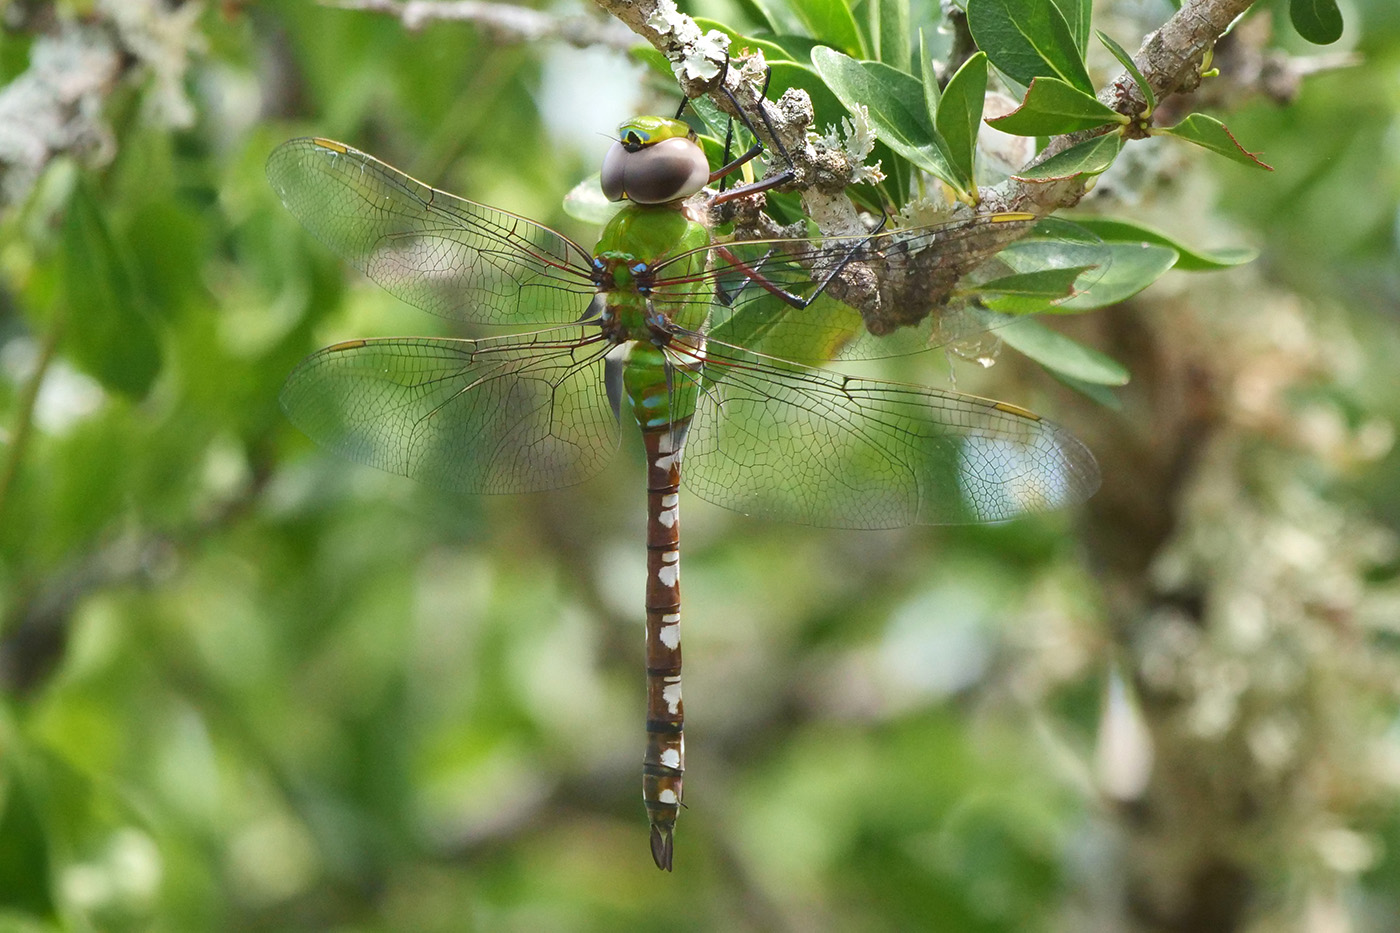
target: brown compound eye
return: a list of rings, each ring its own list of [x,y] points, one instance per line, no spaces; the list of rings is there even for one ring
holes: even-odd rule
[[[633,148],[621,142],[614,143],[605,156],[600,175],[602,190],[608,199],[614,201],[628,199],[640,204],[660,204],[686,197],[699,191],[708,182],[710,173],[708,162],[699,144],[687,138],[675,137]]]

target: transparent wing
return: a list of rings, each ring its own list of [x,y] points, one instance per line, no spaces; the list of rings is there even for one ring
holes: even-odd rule
[[[319,443],[350,459],[446,489],[475,493],[513,493],[560,487],[584,481],[602,470],[618,447],[618,425],[603,386],[603,359],[609,346],[599,335],[581,336],[582,328],[564,328],[515,337],[474,340],[402,338],[346,341],[308,356],[290,375],[279,399],[291,422]]]
[[[305,138],[288,141],[273,151],[267,163],[268,179],[287,208],[323,243],[392,294],[428,312],[457,321],[496,325],[549,325],[576,322],[586,313],[595,291],[590,275],[591,258],[587,251],[557,232],[515,215],[434,189],[358,150],[330,140]]]
[[[720,341],[789,360],[867,359],[907,354],[964,340],[1023,315],[1048,310],[1090,287],[1104,272],[1111,256],[1098,236],[1056,217],[1037,221],[1023,214],[1003,214],[864,236],[827,238],[815,244],[804,240],[750,240],[712,245],[710,266],[702,276],[665,281],[665,263],[658,270],[668,301],[717,301],[709,333]],[[870,333],[857,306],[879,309],[879,318],[900,325],[878,335]],[[792,299],[811,302],[807,307],[793,307]],[[830,278],[839,268],[847,274]]]
[[[684,455],[683,479],[702,498],[743,513],[804,524],[866,529],[1003,520],[1083,502],[1099,485],[1099,471],[1091,452],[1065,430],[1016,406],[935,389],[845,376],[767,359],[712,342],[707,349],[703,385]]]

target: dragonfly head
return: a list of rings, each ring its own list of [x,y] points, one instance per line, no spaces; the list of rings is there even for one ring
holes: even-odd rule
[[[606,154],[601,171],[601,187],[607,198],[614,201],[628,199],[640,204],[663,204],[687,197],[699,191],[709,181],[710,167],[693,131],[682,121],[651,116],[634,118],[619,126],[619,139]]]

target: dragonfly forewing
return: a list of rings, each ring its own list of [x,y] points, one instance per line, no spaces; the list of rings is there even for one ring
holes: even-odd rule
[[[748,514],[809,525],[872,529],[911,525],[998,521],[1069,506],[1087,499],[1099,486],[1099,469],[1090,451],[1064,429],[1014,405],[934,389],[854,377],[778,362],[711,341],[707,348],[704,383],[686,448],[684,479],[702,499]]]
[[[618,422],[603,387],[604,358],[609,346],[596,332],[586,336],[581,328],[561,328],[517,337],[470,340],[403,338],[346,341],[317,352],[292,371],[280,399],[289,419],[315,441],[350,459],[448,490],[473,493],[518,493],[577,484],[599,473],[612,458],[619,443]]]
[[[269,157],[266,174],[285,206],[325,245],[394,295],[437,316],[469,323],[532,326],[565,324],[582,318],[594,293],[590,253],[565,236],[524,218],[435,189],[354,148],[328,140],[302,137],[280,145]]]

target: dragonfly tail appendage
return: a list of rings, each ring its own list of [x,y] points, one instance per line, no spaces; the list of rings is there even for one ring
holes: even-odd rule
[[[681,803],[684,766],[683,709],[681,690],[679,527],[680,433],[668,425],[643,431],[648,467],[648,549],[646,599],[647,741],[643,772],[643,794],[651,829],[650,838],[652,854],[657,867],[668,872],[672,869],[674,827]]]

